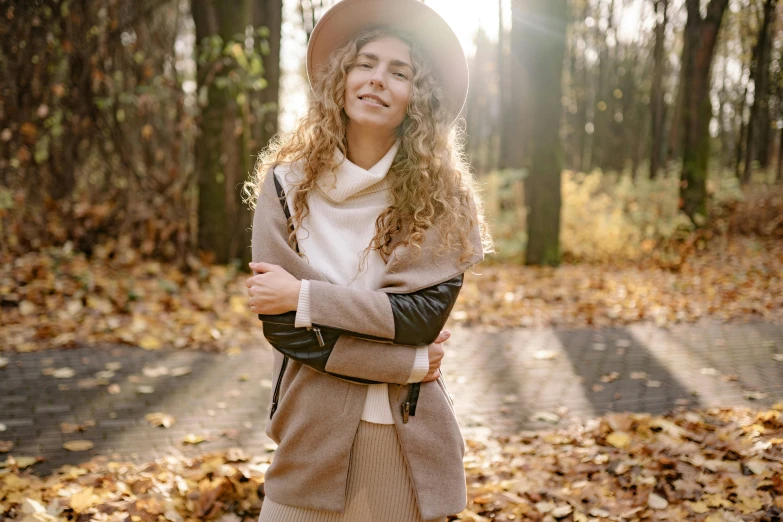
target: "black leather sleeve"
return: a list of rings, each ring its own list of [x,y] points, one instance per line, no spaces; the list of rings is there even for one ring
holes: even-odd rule
[[[460,292],[465,275],[461,274],[452,279],[408,294],[388,294],[393,313],[395,328],[394,344],[417,346],[432,344],[445,324]],[[316,345],[308,349],[308,344],[318,341],[315,333],[305,328],[294,328],[295,312],[288,312],[284,314],[272,315],[259,314],[259,319],[265,323],[264,334],[273,345],[298,345],[304,350],[309,350],[314,353],[330,352],[339,335],[343,334],[365,339],[382,342],[390,342],[390,340],[351,331],[318,325],[326,346]]]
[[[445,324],[456,301],[462,286],[464,275],[460,275],[450,280],[409,294],[389,294],[389,299],[391,303],[394,317],[395,331],[394,344],[413,345],[427,345],[433,343]]]

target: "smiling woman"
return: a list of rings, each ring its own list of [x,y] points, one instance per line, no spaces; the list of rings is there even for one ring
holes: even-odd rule
[[[313,92],[308,111],[294,131],[269,147],[259,159],[255,180],[249,184],[255,209],[253,229],[253,276],[248,281],[251,308],[264,323],[264,335],[276,349],[269,423],[265,432],[279,445],[266,475],[261,522],[417,522],[442,519],[465,508],[464,445],[447,395],[438,380],[448,332],[442,330],[459,292],[464,274],[492,247],[473,177],[463,160],[453,124],[466,100],[468,66],[456,36],[434,11],[418,0],[344,0],[324,14],[310,37],[307,62]]]

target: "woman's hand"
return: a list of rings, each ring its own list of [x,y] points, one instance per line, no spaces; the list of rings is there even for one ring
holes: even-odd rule
[[[297,279],[280,266],[268,263],[260,263],[252,262],[248,265],[257,274],[247,279],[245,284],[248,288],[249,302],[251,312],[258,314],[274,315],[297,310],[301,281]]]
[[[440,370],[441,362],[445,354],[442,344],[451,337],[451,332],[448,330],[443,330],[432,344],[429,345],[428,356],[429,354],[430,369],[428,373],[421,382],[428,382],[436,380],[440,375]]]

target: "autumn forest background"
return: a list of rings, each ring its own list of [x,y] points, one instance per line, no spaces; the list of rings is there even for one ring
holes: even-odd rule
[[[783,8],[774,0],[528,0],[426,0],[448,20],[478,19],[459,35],[469,52],[470,91],[459,125],[467,156],[481,186],[496,250],[467,280],[448,324],[464,332],[584,329],[593,340],[617,328],[689,328],[712,339],[717,325],[761,324],[773,334],[758,344],[773,371],[783,364]],[[276,134],[288,131],[303,110],[308,92],[302,56],[309,34],[332,0],[0,0],[0,377],[10,389],[25,356],[43,358],[41,379],[73,379],[79,369],[56,367],[45,353],[124,346],[145,355],[197,351],[225,358],[260,348],[259,322],[249,313],[243,282],[249,275],[251,213],[241,188],[254,167],[256,156]],[[469,443],[469,507],[459,520],[779,520],[783,514],[782,372],[765,385],[744,386],[744,400],[768,400],[754,409],[701,410],[675,396],[679,410],[606,416],[573,431],[486,437]],[[265,457],[220,453],[190,461],[155,462],[155,472],[181,478],[177,493],[149,495],[144,468],[118,469],[102,464],[62,471],[56,481],[35,477],[35,465],[51,457],[14,455],[25,440],[8,408],[0,417],[0,482],[0,518],[34,520],[87,520],[99,511],[106,521],[136,518],[251,520],[259,514]],[[612,495],[613,505],[580,512],[575,497],[553,491],[590,484]],[[124,394],[117,367],[73,386],[103,394]],[[601,449],[591,469],[577,467],[575,476],[559,473],[551,458],[562,450],[562,463]],[[528,466],[544,471],[535,489],[502,486]],[[97,451],[86,422],[56,429],[83,436],[69,451]],[[703,475],[682,471],[669,450],[684,443],[693,453],[685,460]],[[175,418],[157,410],[144,426],[169,429]],[[600,392],[622,377],[606,371],[587,393]],[[97,483],[122,477],[139,486],[129,498],[121,486]],[[634,473],[634,480],[604,464],[621,461]],[[538,412],[538,421],[560,423],[566,415]],[[535,360],[553,360],[556,355],[538,350]],[[652,482],[643,468],[658,470]],[[107,497],[123,506],[111,511]],[[744,347],[730,353],[741,361]]]

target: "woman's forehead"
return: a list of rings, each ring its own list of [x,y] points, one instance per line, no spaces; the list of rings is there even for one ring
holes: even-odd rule
[[[359,49],[359,54],[368,54],[375,55],[376,59],[398,60],[402,60],[410,64],[411,54],[409,45],[402,40],[392,35],[385,35],[368,42]]]

